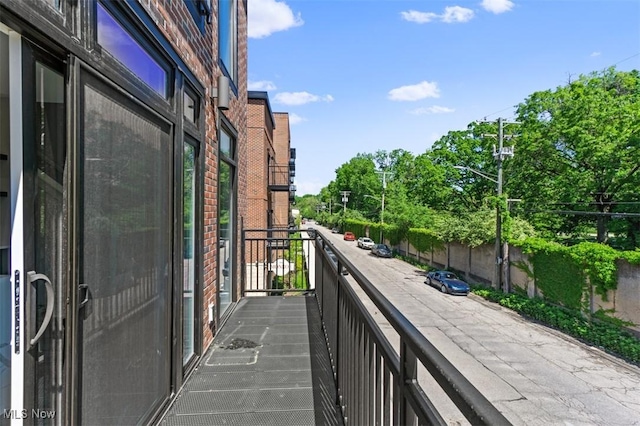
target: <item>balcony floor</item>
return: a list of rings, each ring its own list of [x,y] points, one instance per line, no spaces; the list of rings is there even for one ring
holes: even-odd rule
[[[249,297],[242,299],[215,338],[213,343],[183,387],[161,425],[343,425],[340,411],[335,404],[335,387],[316,300],[314,296],[273,297]]]

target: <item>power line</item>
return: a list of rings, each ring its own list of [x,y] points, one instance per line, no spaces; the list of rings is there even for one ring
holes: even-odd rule
[[[639,56],[640,56],[640,52],[639,52],[635,54],[619,61],[613,64],[612,66],[615,66],[621,63],[636,57]]]
[[[561,214],[571,215],[594,216],[607,216],[616,218],[619,217],[640,217],[640,213],[631,213],[599,212],[576,211],[572,210],[524,210],[525,212],[530,213],[538,213]]]
[[[574,202],[560,202],[546,203],[546,205],[590,205],[594,206],[603,205],[639,205],[640,201],[626,201],[628,202],[623,201],[597,202],[587,202],[578,201]]]
[[[608,69],[606,68],[614,67],[619,64],[634,58],[640,56],[640,52],[634,54],[615,63],[606,67],[602,69],[604,70]],[[511,106],[503,109],[484,116],[483,117],[485,122],[487,118],[488,117],[503,112],[507,110],[515,108],[513,107],[515,106]],[[481,120],[476,120],[479,121],[483,121]]]

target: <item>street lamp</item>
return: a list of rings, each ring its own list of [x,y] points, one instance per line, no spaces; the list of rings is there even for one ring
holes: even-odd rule
[[[503,261],[502,255],[501,238],[501,223],[500,204],[498,203],[496,207],[496,230],[495,253],[496,262],[495,265],[495,285],[497,289],[500,289],[502,285],[501,274],[501,265]],[[502,195],[502,175],[501,170],[496,179],[493,176],[465,166],[454,166],[455,169],[466,170],[478,175],[497,184],[497,195],[499,199]]]
[[[382,244],[383,243],[382,239],[383,235],[383,231],[382,230],[384,223],[384,210],[385,206],[384,199],[384,191],[381,198],[372,195],[368,195],[368,194],[364,195],[365,199],[367,197],[373,198],[379,201],[381,201],[381,222],[380,237],[380,241],[378,241]]]

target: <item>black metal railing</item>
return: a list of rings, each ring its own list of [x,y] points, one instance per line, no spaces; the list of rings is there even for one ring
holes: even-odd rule
[[[268,186],[270,190],[275,191],[290,191],[290,172],[289,165],[280,165],[270,164],[269,167],[269,177]]]
[[[506,425],[510,423],[428,340],[405,316],[382,295],[363,274],[352,265],[321,232],[314,231],[309,235],[292,233],[290,246],[299,246],[304,257],[306,288],[298,289],[315,295],[321,315],[338,395],[337,404],[341,407],[345,423],[359,425],[403,425],[426,424],[447,425],[446,421],[418,381],[418,368],[426,370],[444,393],[471,424]],[[399,350],[395,350],[355,290],[360,288],[399,336]],[[258,253],[257,246],[267,247],[274,237],[267,237],[268,230],[261,230],[264,234],[261,241],[259,235],[249,236],[250,231],[243,231],[244,254]],[[248,275],[243,277],[243,294],[253,291],[244,288],[253,286]],[[281,294],[291,290],[271,288],[265,294]],[[280,258],[292,259],[290,251]],[[246,250],[256,244],[256,249]]]
[[[297,229],[283,228],[243,230],[241,247],[242,265],[242,297],[252,293],[267,295],[298,294],[312,291],[309,276],[309,256],[304,254],[310,252],[313,242],[313,238],[307,236],[306,232],[302,235]]]

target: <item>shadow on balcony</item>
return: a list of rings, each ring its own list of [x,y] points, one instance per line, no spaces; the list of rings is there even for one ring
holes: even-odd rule
[[[161,424],[174,425],[343,425],[340,410],[335,404],[336,392],[329,355],[325,341],[317,303],[315,296],[243,297],[217,335],[213,344],[181,391],[173,406]]]

